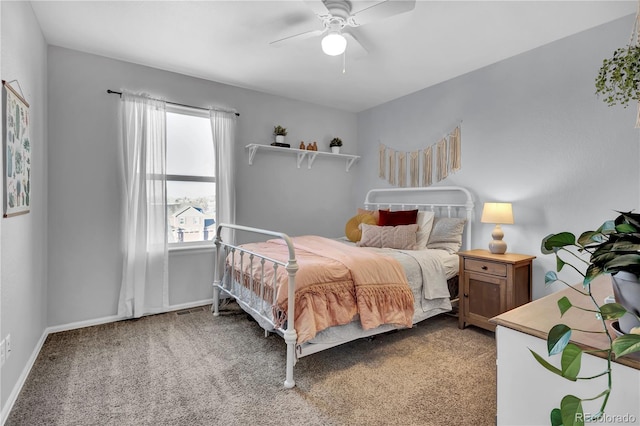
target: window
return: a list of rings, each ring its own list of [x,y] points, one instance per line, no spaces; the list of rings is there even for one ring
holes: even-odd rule
[[[166,141],[167,145],[166,162],[166,197],[168,224],[168,243],[181,243],[213,240],[215,238],[216,210],[215,158],[210,120],[206,112],[181,108],[168,108],[166,116]]]

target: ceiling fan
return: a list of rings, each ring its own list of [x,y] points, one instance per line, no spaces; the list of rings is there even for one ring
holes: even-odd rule
[[[415,6],[415,0],[386,0],[374,2],[366,2],[368,6],[354,12],[353,1],[347,0],[304,0],[322,23],[322,29],[310,30],[284,37],[269,44],[273,45],[318,36],[322,36],[321,46],[324,53],[331,56],[339,55],[345,52],[348,44],[358,56],[368,53],[366,48],[361,44],[353,33],[352,29],[373,22],[382,20],[392,16],[413,10]]]

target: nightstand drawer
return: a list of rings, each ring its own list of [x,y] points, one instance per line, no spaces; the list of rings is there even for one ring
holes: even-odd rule
[[[507,266],[502,263],[497,263],[480,260],[472,259],[465,259],[464,264],[464,270],[484,273],[497,276],[506,277],[507,273]]]

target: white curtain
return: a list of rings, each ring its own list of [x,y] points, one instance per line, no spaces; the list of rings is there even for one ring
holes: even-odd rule
[[[164,102],[123,92],[121,105],[122,145],[121,151],[125,189],[123,228],[124,255],[123,274],[118,310],[118,316],[135,317],[165,311],[168,306],[168,258],[165,196],[166,116]]]
[[[210,117],[212,129],[214,148],[216,159],[216,209],[217,223],[235,223],[236,216],[235,203],[236,199],[235,192],[234,153],[236,123],[237,119],[235,113],[215,110],[210,110]],[[227,242],[234,242],[234,233],[226,229],[222,235],[223,240]]]

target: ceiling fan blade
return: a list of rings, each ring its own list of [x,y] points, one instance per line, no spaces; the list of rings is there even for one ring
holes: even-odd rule
[[[326,31],[319,29],[317,30],[313,30],[305,31],[301,33],[295,34],[278,39],[269,43],[271,45],[278,46],[284,43],[291,41],[295,41],[307,39],[313,37],[317,37],[322,35]]]
[[[349,31],[343,30],[342,34],[347,40],[347,46],[346,51],[348,56],[357,59],[362,58],[368,54],[368,50],[364,46],[356,37],[353,33]]]
[[[318,16],[328,15],[330,13],[326,6],[322,0],[304,0],[304,1],[311,10]]]
[[[415,8],[415,0],[385,0],[381,2],[356,12],[351,15],[349,22],[351,26],[358,26],[367,24],[371,22],[378,21],[392,16],[410,11]]]

